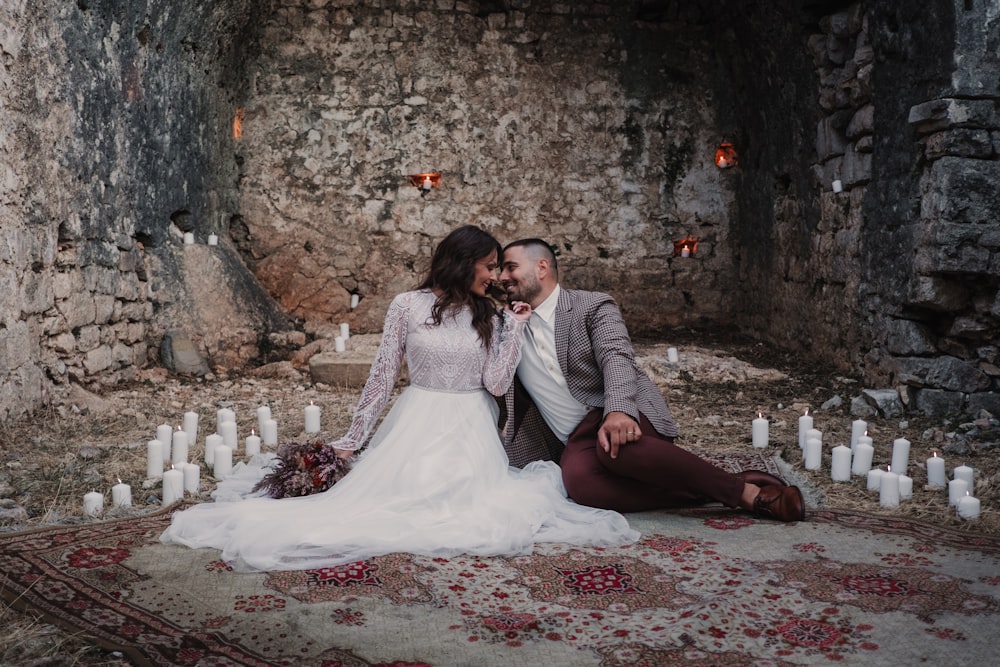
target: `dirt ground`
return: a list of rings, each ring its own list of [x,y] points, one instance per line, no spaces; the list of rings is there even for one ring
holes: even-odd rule
[[[751,421],[759,412],[769,420],[769,452],[782,457],[790,480],[801,484],[811,504],[905,517],[956,530],[1000,535],[1000,463],[995,445],[1000,438],[996,420],[987,415],[949,421],[910,415],[892,418],[865,417],[875,448],[874,465],[884,468],[890,462],[892,440],[906,437],[911,443],[909,475],[913,478],[913,498],[890,510],[881,508],[877,492],[867,492],[863,476],[835,484],[830,477],[831,447],[850,442],[852,400],[865,388],[859,382],[752,342],[681,329],[662,342],[636,341],[637,358],[660,386],[682,431],[680,444],[694,451],[744,451],[751,448]],[[29,418],[0,425],[0,533],[46,526],[100,520],[83,516],[83,494],[97,489],[106,495],[104,518],[148,513],[160,509],[160,483],[146,481],[146,444],[161,423],[179,425],[187,410],[200,416],[200,438],[191,451],[191,460],[203,459],[204,436],[214,430],[217,409],[230,406],[237,414],[241,443],[256,425],[256,408],[266,403],[279,423],[279,442],[302,438],[303,410],[311,401],[322,408],[323,435],[332,438],[345,432],[360,389],[312,385],[308,374],[281,363],[244,373],[220,372],[202,379],[171,376],[159,369],[148,370],[132,385],[94,392],[66,391],[53,396],[52,405]],[[0,606],[0,665],[126,665],[120,657],[87,645],[86,641],[66,634],[31,615]],[[934,451],[945,458],[949,478],[953,467],[965,464],[976,469],[975,493],[983,505],[980,520],[957,519],[944,491],[926,489],[925,461]],[[805,471],[798,443],[798,418],[808,408],[823,436],[823,463],[819,471]],[[112,510],[110,489],[120,479],[132,486],[133,508]],[[200,499],[209,500],[214,481],[203,467]],[[677,347],[680,361],[668,364],[667,347]]]

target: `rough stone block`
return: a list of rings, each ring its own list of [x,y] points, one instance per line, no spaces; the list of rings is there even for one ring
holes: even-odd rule
[[[996,392],[978,392],[967,395],[967,409],[972,414],[976,414],[981,410],[985,410],[996,416],[1000,416],[1000,393]]]
[[[924,134],[954,127],[972,127],[994,129],[998,127],[998,116],[995,101],[987,99],[967,99],[941,98],[912,106],[907,120],[918,132]]]
[[[935,389],[923,388],[915,391],[913,405],[917,411],[928,416],[939,418],[959,415],[963,412],[964,394],[960,392],[946,391]]]
[[[160,347],[161,361],[166,369],[179,373],[186,374],[205,375],[208,371],[208,365],[196,348],[190,337],[178,332],[166,332]]]
[[[327,384],[333,386],[359,388],[363,386],[369,375],[374,356],[370,354],[351,351],[340,353],[320,353],[312,356],[309,360],[309,371],[313,382]]]
[[[938,276],[919,276],[910,282],[907,302],[911,305],[942,312],[954,312],[965,308],[970,302],[970,296],[967,289],[959,284]]]
[[[935,160],[945,156],[950,156],[981,159],[991,157],[993,153],[993,143],[989,132],[981,129],[955,129],[931,134],[925,138],[925,157],[930,160]]]
[[[861,392],[863,397],[882,417],[889,418],[895,418],[903,415],[904,411],[902,402],[899,394],[896,390],[890,389],[866,389]]]
[[[898,380],[908,385],[968,393],[986,390],[991,386],[990,378],[973,363],[951,356],[942,356],[934,358],[900,358],[896,360]]]
[[[928,327],[920,323],[910,320],[897,319],[890,321],[887,327],[888,338],[887,343],[887,349],[891,354],[908,356],[913,355],[929,355],[936,352],[936,348],[931,337]]]

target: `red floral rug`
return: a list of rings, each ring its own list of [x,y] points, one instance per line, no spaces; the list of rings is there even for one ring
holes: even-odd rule
[[[257,574],[233,573],[214,551],[161,545],[157,537],[170,521],[169,513],[0,536],[0,586],[7,602],[40,610],[54,621],[92,636],[97,643],[120,650],[140,665],[490,666],[585,666],[876,664],[989,665],[996,659],[1000,621],[1000,541],[889,518],[832,510],[813,511],[806,523],[780,524],[721,509],[698,509],[679,514],[647,513],[629,516],[644,538],[635,545],[610,550],[543,544],[531,556],[437,559],[395,554],[332,569]]]

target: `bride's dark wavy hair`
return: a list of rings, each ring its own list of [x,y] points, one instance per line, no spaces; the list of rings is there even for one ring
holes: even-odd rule
[[[465,225],[452,231],[438,244],[433,254],[430,268],[426,277],[419,287],[423,289],[434,289],[440,292],[432,309],[432,320],[435,325],[441,324],[443,315],[468,305],[472,312],[473,325],[483,345],[488,348],[492,340],[494,324],[498,317],[497,305],[491,298],[474,294],[470,289],[475,273],[476,262],[494,253],[499,263],[502,251],[500,243],[489,233],[473,225]]]

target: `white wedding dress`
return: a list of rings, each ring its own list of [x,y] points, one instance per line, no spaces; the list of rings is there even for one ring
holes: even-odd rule
[[[192,547],[221,549],[221,558],[239,570],[284,570],[329,567],[395,551],[447,558],[462,553],[479,555],[528,554],[535,542],[557,542],[610,547],[633,542],[640,536],[619,513],[577,505],[566,497],[557,464],[538,461],[521,470],[510,467],[497,429],[498,407],[493,395],[503,395],[515,373],[523,324],[507,313],[488,350],[482,348],[467,308],[435,325],[429,323],[434,294],[425,290],[400,294],[393,300],[386,317],[382,341],[346,437],[331,444],[343,449],[360,448],[390,400],[405,355],[411,383],[400,395],[348,475],[325,493],[279,500],[247,492],[265,471],[258,466],[240,466],[241,474],[224,480],[215,496],[217,502],[201,504],[176,513],[160,541]]]

